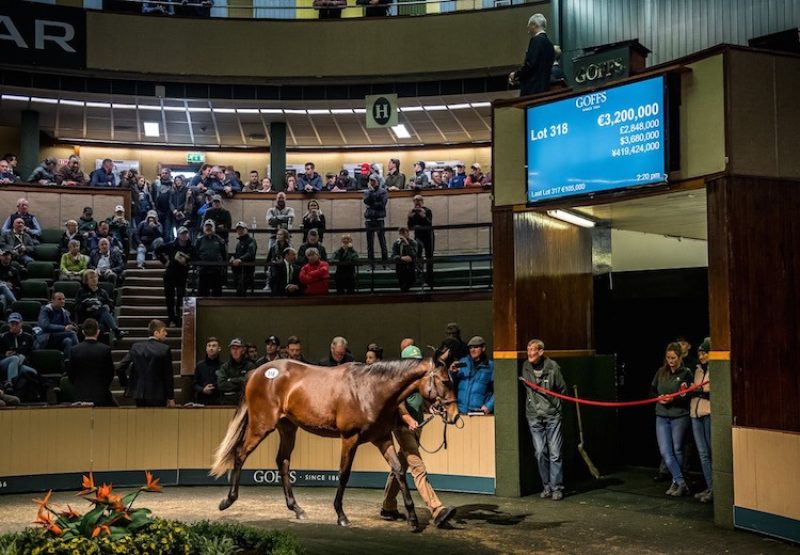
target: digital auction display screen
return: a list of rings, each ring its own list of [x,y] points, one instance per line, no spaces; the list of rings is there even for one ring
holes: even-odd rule
[[[527,173],[527,201],[531,202],[657,183],[666,182],[667,146],[665,88],[665,78],[660,76],[567,99],[528,108],[526,113]]]

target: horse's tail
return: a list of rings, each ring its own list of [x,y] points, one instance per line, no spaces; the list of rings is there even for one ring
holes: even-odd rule
[[[236,450],[242,442],[248,423],[248,412],[246,400],[243,399],[230,423],[225,437],[216,450],[212,467],[209,473],[210,475],[218,478],[223,476],[226,472],[234,466]]]

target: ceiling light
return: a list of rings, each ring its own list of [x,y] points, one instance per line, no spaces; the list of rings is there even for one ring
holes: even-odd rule
[[[411,135],[407,129],[404,124],[398,124],[398,125],[390,127],[396,136],[400,139],[406,139],[411,137]]]
[[[188,110],[190,112],[201,112],[206,113],[211,112],[211,108],[205,107],[189,107]]]
[[[305,115],[307,110],[303,109],[286,109],[285,108],[284,113],[289,114],[301,114]]]
[[[133,104],[123,104],[113,103],[113,105],[112,105],[114,109],[123,109],[134,110],[138,107],[137,106]]]
[[[58,103],[58,99],[50,98],[36,97],[32,97],[30,98],[31,102],[50,104],[56,104]]]
[[[562,210],[548,210],[547,214],[552,217],[576,225],[587,228],[591,228],[595,226],[595,222],[586,218],[581,217],[569,212]]]
[[[186,108],[179,106],[164,106],[163,109],[164,111],[181,112],[185,112]]]
[[[159,126],[159,122],[143,122],[144,129],[144,133],[146,137],[160,137]]]
[[[282,114],[284,110],[280,109],[269,108],[265,108],[260,110],[262,114]]]
[[[308,111],[307,111],[309,115],[326,114],[330,114],[332,112],[328,109],[308,109]]]
[[[78,106],[84,107],[84,102],[82,101],[73,100],[67,99],[61,99],[60,102],[61,105]]]
[[[474,108],[489,107],[491,106],[491,102],[474,102],[470,105]]]
[[[447,108],[451,110],[465,109],[470,108],[470,104],[468,103],[461,103],[459,104],[451,104],[447,105]]]
[[[334,114],[352,114],[353,110],[349,108],[344,108],[342,109],[331,109],[331,113]]]
[[[110,108],[112,104],[105,102],[97,102],[87,101],[86,104],[87,107],[102,108]]]
[[[18,101],[22,101],[26,102],[30,100],[28,96],[15,95],[9,94],[3,94],[1,98],[3,100]]]
[[[160,111],[161,107],[157,105],[137,105],[138,109],[143,110]]]
[[[255,108],[241,108],[237,109],[237,112],[241,114],[257,114],[259,113],[259,109]]]
[[[212,110],[216,113],[223,113],[232,114],[236,112],[236,110],[232,108],[216,108],[216,107]]]
[[[423,106],[426,111],[440,111],[447,110],[447,106],[445,105],[431,105],[427,106]]]
[[[423,111],[423,107],[421,106],[411,106],[407,107],[402,107],[398,108],[399,113],[400,112],[416,112]]]
[[[364,114],[366,113],[366,109],[364,108],[357,108],[353,109],[353,112],[357,114]]]

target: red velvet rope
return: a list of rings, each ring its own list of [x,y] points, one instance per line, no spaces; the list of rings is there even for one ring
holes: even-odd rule
[[[639,406],[656,403],[665,399],[670,399],[688,394],[708,384],[708,381],[688,387],[682,387],[681,391],[671,394],[662,395],[658,397],[626,402],[616,401],[598,401],[574,397],[558,393],[535,384],[520,376],[519,380],[529,387],[544,394],[549,395],[563,400],[592,406],[618,408],[623,407]]]

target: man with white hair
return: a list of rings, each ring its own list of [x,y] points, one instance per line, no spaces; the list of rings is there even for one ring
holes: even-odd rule
[[[333,367],[350,362],[354,361],[353,356],[349,353],[347,340],[341,336],[334,337],[330,345],[330,354],[319,361],[319,366]]]
[[[531,36],[523,65],[517,70],[510,73],[508,79],[511,86],[520,85],[520,97],[544,92],[548,90],[550,82],[550,76],[555,56],[554,46],[546,35],[547,21],[543,14],[537,13],[530,17],[528,21],[528,32]]]

